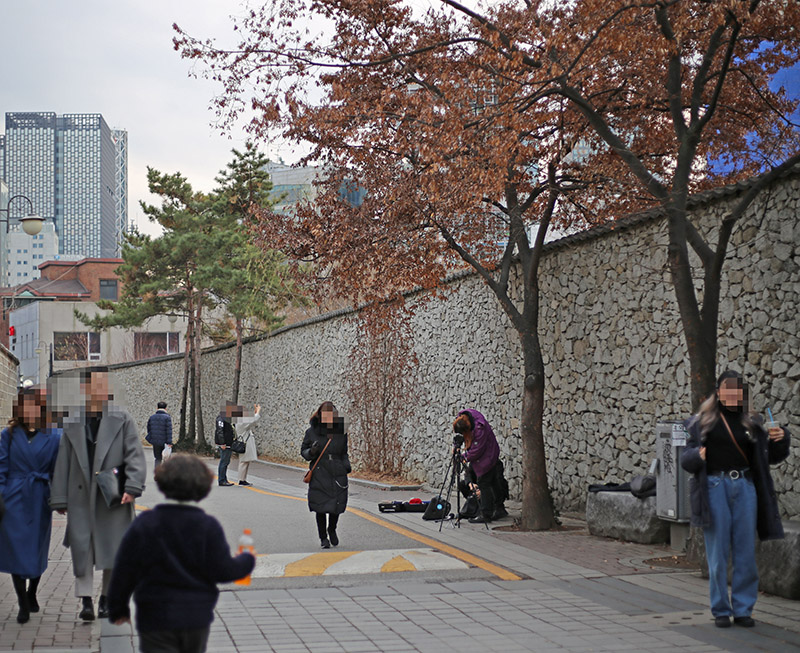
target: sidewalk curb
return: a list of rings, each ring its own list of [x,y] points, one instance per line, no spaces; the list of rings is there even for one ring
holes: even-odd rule
[[[349,482],[367,487],[384,491],[415,491],[423,489],[423,484],[413,485],[397,485],[384,483],[357,478],[349,475],[348,478]],[[301,472],[305,473],[305,468],[303,467],[261,460],[260,459],[252,462],[254,462],[273,467]]]

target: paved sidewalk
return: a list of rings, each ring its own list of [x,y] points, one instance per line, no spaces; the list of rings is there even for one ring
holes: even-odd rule
[[[100,651],[100,625],[97,621],[88,623],[80,622],[77,617],[81,603],[74,595],[74,580],[70,553],[62,544],[66,528],[66,516],[54,514],[48,567],[42,577],[37,598],[41,607],[40,612],[32,614],[29,623],[22,625],[16,623],[18,606],[10,575],[0,573],[0,651],[47,651],[54,653],[61,651],[82,652]],[[99,594],[100,574],[96,574],[95,597]]]
[[[249,588],[225,586],[218,604],[208,649],[210,653],[315,652],[442,652],[588,651],[781,651],[800,650],[800,603],[761,594],[753,617],[759,622],[755,629],[715,629],[707,607],[707,582],[695,571],[677,571],[653,568],[643,561],[670,553],[666,548],[640,545],[593,537],[575,520],[573,529],[542,533],[490,531],[478,525],[465,524],[459,529],[422,521],[419,514],[379,514],[377,501],[406,498],[409,494],[351,487],[351,507],[515,572],[522,580],[502,580],[484,569],[470,567],[476,579],[424,582],[416,572],[316,577],[314,587],[298,587],[285,579],[261,580]],[[66,520],[56,515],[50,565],[42,581],[42,611],[23,627],[15,624],[16,605],[9,575],[0,577],[0,651],[101,651],[105,653],[135,652],[137,640],[129,626],[117,627],[107,623],[82,624],[77,620],[78,602],[72,595],[72,578],[69,554],[60,544]],[[269,472],[260,470],[254,481],[264,489],[301,495],[305,486],[271,481]]]

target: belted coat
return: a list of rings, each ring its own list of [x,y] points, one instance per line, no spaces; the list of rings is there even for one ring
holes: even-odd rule
[[[40,431],[29,440],[20,425],[2,430],[0,437],[0,493],[3,497],[7,511],[0,525],[0,571],[28,578],[40,577],[47,566],[50,541],[52,517],[48,502],[50,495],[50,482],[56,459],[61,431],[57,429]]]
[[[319,513],[340,514],[346,510],[348,495],[348,474],[352,471],[348,455],[347,436],[340,422],[331,429],[325,429],[315,417],[305,435],[301,447],[301,456],[312,466],[325,447],[330,438],[330,443],[312,474],[308,490],[308,505],[310,511]]]
[[[99,426],[93,461],[91,465],[89,461],[85,420],[64,425],[51,488],[51,509],[67,509],[67,528],[63,544],[71,549],[74,574],[81,577],[89,571],[89,558],[93,542],[94,566],[99,569],[112,569],[116,553],[122,538],[135,515],[133,503],[108,508],[97,485],[95,473],[124,465],[126,477],[124,491],[135,497],[141,496],[145,486],[146,470],[145,456],[133,418],[123,409],[106,405]]]

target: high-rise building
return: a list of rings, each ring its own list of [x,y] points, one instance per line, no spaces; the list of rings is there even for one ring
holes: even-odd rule
[[[3,160],[0,169],[5,177],[10,195],[23,194],[32,201],[34,210],[46,220],[54,223],[59,242],[59,253],[89,257],[115,257],[119,251],[119,242],[127,220],[127,132],[112,131],[101,114],[65,114],[60,116],[52,112],[31,113],[6,113],[4,144],[0,145]],[[22,217],[25,205],[21,203],[11,206],[10,220]]]
[[[115,219],[116,247],[115,256],[120,256],[123,237],[128,227],[128,146],[127,131],[119,130],[112,130],[112,136],[115,146]]]
[[[74,261],[84,259],[82,255],[71,255],[59,254],[58,237],[55,231],[55,224],[51,221],[47,221],[43,223],[41,233],[34,235],[28,235],[17,225],[13,225],[7,235],[6,244],[7,265],[5,270],[6,278],[1,285],[6,286],[13,286],[40,278],[39,266],[48,261]]]

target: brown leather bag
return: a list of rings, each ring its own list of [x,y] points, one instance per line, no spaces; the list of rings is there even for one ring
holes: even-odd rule
[[[305,474],[303,478],[303,483],[309,483],[312,477],[312,473],[324,454],[327,448],[331,441],[331,439],[329,438],[323,449],[312,466]]]

